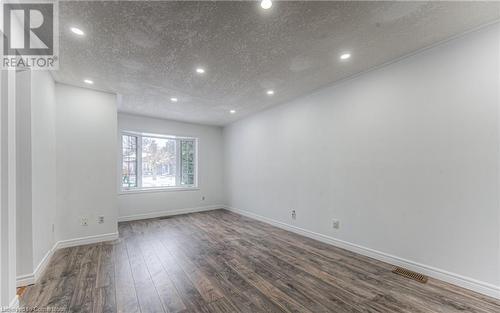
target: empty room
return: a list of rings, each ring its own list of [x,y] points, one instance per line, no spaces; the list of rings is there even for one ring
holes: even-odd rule
[[[348,312],[409,313],[500,313],[500,1],[105,1],[1,0],[0,8],[0,312],[127,313],[293,313]]]

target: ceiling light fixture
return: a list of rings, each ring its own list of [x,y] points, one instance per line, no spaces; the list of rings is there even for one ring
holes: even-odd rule
[[[350,58],[351,56],[351,54],[349,53],[343,53],[340,57],[341,60],[346,60]]]
[[[260,4],[262,8],[266,10],[271,8],[273,4],[271,0],[262,0]]]
[[[237,112],[234,110],[230,110],[229,112],[230,114],[234,114]]]
[[[196,72],[199,74],[204,74],[205,73],[205,69],[201,68],[196,68]]]
[[[83,36],[85,33],[80,29],[76,27],[71,27],[70,30],[74,33],[80,36]]]
[[[93,84],[95,83],[91,80],[89,79],[84,79],[84,83],[92,85]]]
[[[265,93],[267,93],[267,95],[274,95],[274,90],[269,90]]]
[[[175,97],[171,97],[173,98],[170,98],[171,102],[177,102],[178,100],[179,99]]]

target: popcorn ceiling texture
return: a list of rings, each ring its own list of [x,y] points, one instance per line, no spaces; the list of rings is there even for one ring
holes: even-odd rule
[[[214,125],[224,125],[252,113],[308,93],[319,88],[484,24],[500,18],[500,3],[475,2],[275,2],[271,10],[263,11],[257,2],[161,2],[155,1],[79,2],[60,2],[60,71],[53,73],[57,81],[83,87],[82,79],[91,78],[95,83],[93,88],[115,92],[120,95],[119,111],[150,116]],[[87,34],[83,37],[77,37],[69,31],[69,26],[79,26]],[[352,51],[353,59],[341,63],[338,58],[343,51]],[[197,66],[206,67],[206,73],[200,77],[194,71]],[[265,94],[266,89],[274,89],[276,93],[272,98]],[[178,103],[170,103],[170,97],[179,97]],[[238,110],[236,115],[227,114],[230,109]]]

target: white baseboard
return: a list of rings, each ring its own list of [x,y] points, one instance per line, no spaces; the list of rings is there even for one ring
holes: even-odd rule
[[[66,240],[60,241],[59,240],[56,244],[55,250],[56,250],[64,248],[77,246],[97,243],[106,241],[110,241],[115,240],[119,238],[119,236],[118,232],[113,232],[115,233],[110,233],[84,237]]]
[[[224,205],[212,205],[211,206],[197,207],[193,208],[177,209],[179,210],[160,211],[142,214],[138,214],[118,217],[118,221],[121,222],[138,220],[154,218],[170,216],[198,212],[213,210],[227,207]]]
[[[56,248],[55,244],[44,256],[40,262],[35,269],[33,277],[34,278],[33,283],[39,279],[42,275],[44,272],[46,268],[49,263],[50,259],[54,253],[56,249]]]
[[[275,226],[301,235],[313,239],[338,247],[391,264],[409,269],[413,271],[421,273],[433,278],[443,281],[474,291],[500,300],[500,286],[495,285],[433,267],[408,260],[382,252],[341,240],[325,235],[291,225],[272,219],[247,211],[226,206],[225,209]]]
[[[56,249],[56,243],[44,256],[37,266],[36,267],[33,273],[22,275],[16,277],[16,287],[26,286],[34,284],[42,275],[45,270],[47,265],[48,265],[49,261]]]
[[[341,240],[265,217],[251,212],[222,205],[210,206],[152,213],[119,217],[118,221],[127,221],[167,216],[212,210],[223,208],[231,211],[275,226],[304,236],[376,259],[396,266],[400,266],[455,285],[489,296],[500,299],[500,286],[491,284],[433,267],[408,260],[382,252]],[[25,275],[18,276],[16,280],[17,286],[24,286],[35,283],[42,275],[51,257],[56,250],[63,248],[114,240],[118,239],[118,233],[109,233],[105,234],[85,237],[67,240],[59,241],[48,251],[33,273]]]
[[[33,273],[17,276],[16,281],[16,286],[19,287],[34,284],[42,275],[51,257],[56,250],[64,248],[109,241],[115,240],[119,238],[119,234],[115,232],[106,234],[91,236],[59,241],[55,243],[53,247],[48,251],[42,260],[35,269]],[[213,206],[208,206],[167,211],[153,212],[152,213],[123,216],[118,218],[119,222],[161,217],[177,215],[225,208],[225,205],[211,205]]]
[[[31,285],[35,283],[35,277],[33,273],[29,273],[31,274],[20,275],[16,277],[16,287],[19,287]]]
[[[44,272],[48,264],[50,259],[56,250],[64,248],[83,245],[115,240],[118,239],[119,236],[117,232],[112,233],[90,236],[67,240],[57,241],[52,248],[48,251],[40,262],[36,267],[33,273],[22,275],[16,277],[16,286],[18,287],[25,286],[33,284],[40,279]]]

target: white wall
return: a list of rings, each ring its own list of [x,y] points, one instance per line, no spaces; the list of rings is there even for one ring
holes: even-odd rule
[[[199,190],[179,191],[164,191],[128,194],[119,194],[118,199],[118,205],[119,215],[121,219],[133,216],[137,218],[164,215],[178,210],[217,206],[225,203],[223,191],[223,150],[222,127],[206,126],[124,114],[120,113],[118,117],[118,129],[123,130],[161,134],[195,137],[199,138],[198,147],[198,184]],[[114,185],[118,186],[118,177]],[[206,200],[201,200],[204,195]]]
[[[15,295],[16,291],[15,287],[16,277],[16,180],[16,71],[0,71],[0,306],[7,307],[14,305]]]
[[[84,237],[108,234],[117,232],[116,179],[117,119],[116,95],[60,84],[56,84],[56,102],[57,112],[56,116],[57,194],[57,221],[56,234],[57,240],[67,240]],[[81,217],[88,217],[89,226],[80,226]],[[99,215],[105,216],[105,222],[101,224],[96,223]]]
[[[484,285],[499,289],[500,283],[499,139],[499,88],[500,28],[495,25],[425,51],[385,67],[321,90],[291,102],[244,119],[225,128],[226,183],[230,206],[281,222],[473,279]],[[332,218],[341,219],[341,228],[337,231],[332,228]],[[291,220],[290,209],[297,210],[297,220]]]
[[[115,233],[117,220],[116,197],[114,186],[116,139],[116,97],[106,93],[61,85],[56,89],[56,85],[49,72],[44,71],[18,72],[16,82],[17,108],[17,161],[17,285],[24,285],[32,283],[41,275],[56,242],[106,234]],[[85,227],[80,226],[80,217],[87,217],[90,225]],[[96,222],[99,215],[104,215],[106,222],[101,225]],[[58,95],[56,104],[56,90]]]
[[[31,166],[32,178],[31,176],[32,192],[32,225],[33,247],[33,271],[53,246],[55,242],[55,235],[52,228],[56,218],[56,135],[55,131],[56,123],[56,113],[55,84],[53,79],[48,71],[31,71],[31,151],[32,155]]]
[[[19,71],[16,78],[17,108],[17,212],[17,274],[18,278],[31,276],[38,265],[54,245],[54,234],[51,228],[55,221],[56,207],[55,203],[56,191],[55,180],[56,176],[55,133],[55,88],[53,79],[47,71]]]
[[[16,200],[17,204],[16,213],[16,254],[17,266],[16,268],[18,276],[27,275],[33,273],[33,267],[32,204],[32,178],[31,128],[31,71],[21,71],[16,73],[16,135],[16,153],[17,191]]]

